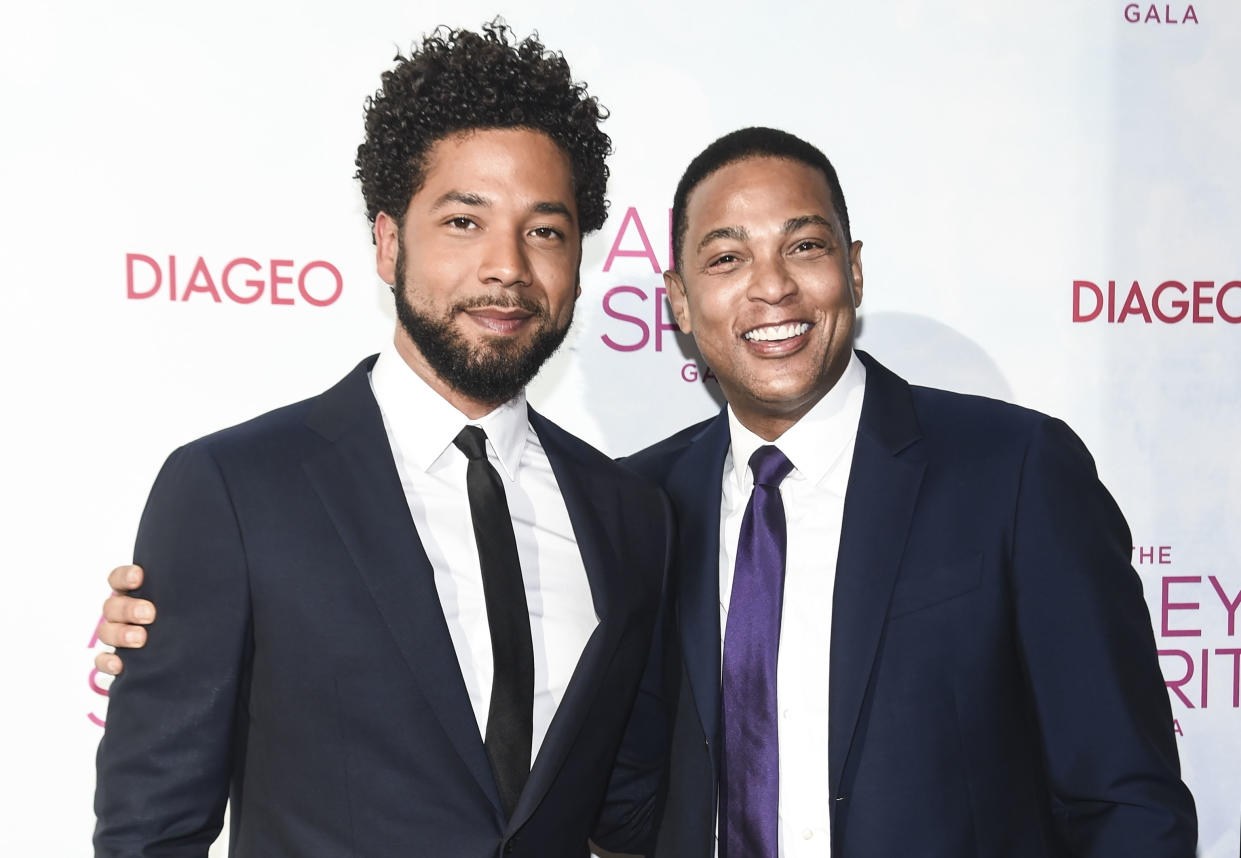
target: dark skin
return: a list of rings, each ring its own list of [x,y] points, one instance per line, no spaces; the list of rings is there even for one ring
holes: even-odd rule
[[[124,595],[122,591],[128,591],[140,587],[143,579],[143,569],[132,564],[114,568],[108,576],[108,582],[114,593],[104,602],[103,609],[104,622],[99,627],[99,640],[108,645],[135,648],[145,645],[147,634],[145,627],[155,620],[156,612],[154,603]],[[111,652],[101,652],[95,656],[95,665],[98,670],[109,675],[118,675],[123,668],[122,658]]]
[[[483,129],[442,138],[430,150],[423,185],[411,199],[401,223],[381,211],[374,224],[378,272],[383,281],[402,290],[412,306],[435,318],[449,317],[456,334],[475,351],[504,348],[528,349],[543,318],[547,325],[561,331],[569,325],[577,295],[581,245],[569,156],[545,134],[525,129]],[[403,359],[431,388],[470,419],[482,417],[501,403],[473,398],[438,375],[405,329],[398,325],[394,342]],[[398,247],[405,249],[404,283],[396,284]],[[539,319],[511,300],[517,297],[541,311]],[[464,305],[470,309],[453,311],[452,307]]]
[[[743,426],[772,442],[804,416],[836,384],[847,365],[852,351],[856,310],[862,299],[861,241],[846,246],[825,176],[818,170],[800,162],[770,157],[755,157],[728,164],[704,179],[689,195],[686,210],[687,234],[680,270],[664,273],[668,296],[681,331],[691,334],[718,379],[731,407]]]

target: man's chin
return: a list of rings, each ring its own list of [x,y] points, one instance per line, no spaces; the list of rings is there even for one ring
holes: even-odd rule
[[[439,320],[419,313],[397,292],[397,317],[406,335],[433,372],[451,388],[476,401],[497,404],[507,400],[518,393],[562,342],[567,330],[552,329],[539,315],[530,316],[516,331],[509,333],[489,331],[468,319],[463,319],[461,310]]]
[[[831,386],[820,383],[818,379],[780,377],[776,377],[747,379],[736,392],[741,398],[750,402],[752,407],[761,412],[774,416],[798,411],[809,403],[818,402]]]
[[[471,341],[466,341],[470,365],[487,364],[510,364],[522,360],[531,350],[531,337],[495,336],[483,336]]]

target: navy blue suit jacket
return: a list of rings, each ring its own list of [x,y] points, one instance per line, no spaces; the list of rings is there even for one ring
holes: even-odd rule
[[[148,570],[145,594],[160,606],[148,648],[126,652],[124,672],[112,686],[106,732],[98,753],[96,856],[206,856],[231,791],[231,854],[241,856],[583,856],[647,654],[673,538],[669,503],[659,490],[531,411],[530,421],[546,450],[568,509],[600,621],[581,656],[511,820],[505,820],[423,546],[415,531],[367,375],[372,358],[324,394],[189,444],[171,455],[155,483],[140,526],[134,560]]]
[[[1131,534],[1080,440],[1060,421],[1009,404],[909,385],[863,353],[867,373],[865,397],[846,497],[832,608],[829,693],[829,756],[822,775],[831,784],[833,858],[1104,856],[1193,856],[1197,825],[1192,798],[1181,781],[1171,715],[1139,580],[1130,565]],[[730,440],[723,413],[629,458],[628,465],[665,486],[678,516],[679,545],[674,566],[675,627],[644,686],[623,757],[636,761],[656,759],[671,734],[670,766],[644,785],[661,793],[648,804],[648,819],[662,818],[656,854],[662,858],[712,858],[718,764],[720,641],[718,575],[721,474]],[[641,837],[616,847],[642,848]]]

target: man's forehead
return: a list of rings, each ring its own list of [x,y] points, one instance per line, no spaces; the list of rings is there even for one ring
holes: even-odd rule
[[[528,196],[532,210],[546,214],[572,214],[576,209],[571,162],[563,147],[542,132],[521,128],[511,129],[477,129],[451,134],[436,141],[427,153],[419,195],[432,198],[427,201],[435,209],[447,203],[485,207],[516,190]]]
[[[524,163],[532,156],[552,163],[542,165],[544,170],[554,169],[557,174],[561,173],[571,181],[572,171],[571,157],[565,147],[541,130],[522,127],[484,127],[451,132],[434,141],[427,149],[423,167],[429,173],[438,168],[450,168],[471,160],[469,156],[481,157],[498,153],[511,156]]]
[[[835,231],[839,225],[826,178],[819,169],[795,160],[766,156],[757,156],[734,161],[721,167],[703,179],[690,193],[686,207],[686,217],[691,232],[717,231],[732,226],[744,226],[748,221],[761,218],[787,229],[792,222],[796,226],[821,224]],[[715,223],[720,219],[735,220],[735,224]]]

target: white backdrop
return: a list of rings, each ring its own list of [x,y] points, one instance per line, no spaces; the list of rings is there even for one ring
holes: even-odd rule
[[[1221,0],[1163,5],[1048,0],[1013,4],[795,0],[766,7],[731,2],[481,3],[469,0],[180,4],[76,0],[9,11],[0,53],[4,156],[0,161],[0,261],[7,309],[0,316],[6,401],[2,519],[10,558],[6,702],[0,713],[9,795],[0,841],[4,854],[82,855],[92,828],[93,753],[107,707],[90,667],[105,571],[129,558],[138,515],[156,469],[170,449],[201,434],[324,389],[391,333],[390,297],[378,279],[353,168],[364,101],[397,51],[440,22],[473,27],[500,11],[521,34],[536,28],[613,112],[612,217],[586,245],[582,297],[570,343],[531,388],[533,403],[610,454],[627,453],[713,411],[718,392],[668,320],[656,270],[667,262],[668,205],[679,170],[709,140],[742,124],[780,125],[817,143],[838,166],[867,271],[861,345],[912,381],[995,395],[1065,417],[1085,439],[1128,517],[1161,651],[1187,777],[1201,812],[1201,857],[1235,856],[1241,807],[1241,529],[1233,524],[1241,504],[1241,325],[1241,202],[1241,6]]]

